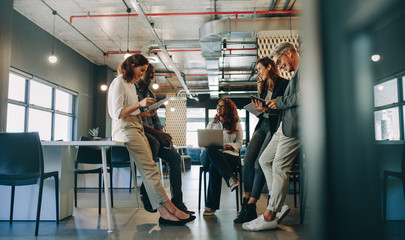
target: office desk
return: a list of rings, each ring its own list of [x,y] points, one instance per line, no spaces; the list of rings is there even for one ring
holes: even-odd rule
[[[110,200],[109,183],[109,177],[107,173],[107,168],[106,147],[113,146],[125,146],[123,142],[109,141],[41,141],[44,157],[44,165],[45,172],[59,170],[60,212],[60,220],[72,215],[73,213],[74,162],[76,157],[76,146],[97,146],[101,148],[102,154],[102,163],[105,192],[106,207],[109,232],[111,232]],[[16,187],[16,191],[14,213],[14,220],[35,220],[36,214],[36,208],[38,189],[34,184],[30,186],[20,186]],[[55,220],[54,186],[52,181],[45,181],[42,203],[41,220]],[[5,186],[1,186],[0,189],[0,220],[9,220],[9,201],[11,192],[10,187]],[[34,199],[29,202],[28,199]]]

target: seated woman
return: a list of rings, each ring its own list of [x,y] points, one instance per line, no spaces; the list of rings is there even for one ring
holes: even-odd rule
[[[108,112],[112,119],[112,136],[113,140],[124,142],[141,175],[151,202],[153,208],[158,210],[160,214],[159,223],[164,224],[183,225],[188,222],[194,220],[195,216],[189,215],[176,208],[169,199],[164,189],[160,180],[158,168],[153,159],[149,144],[144,132],[143,125],[141,117],[148,116],[153,116],[157,110],[151,111],[140,112],[140,108],[148,106],[154,102],[153,98],[145,98],[139,102],[134,82],[139,83],[141,77],[143,77],[148,66],[148,60],[142,55],[136,54],[129,57],[119,66],[118,70],[119,76],[113,80],[110,86],[108,94]]]
[[[223,129],[223,148],[212,146],[208,146],[202,154],[201,157],[201,163],[209,172],[209,182],[207,200],[206,198],[204,216],[209,216],[214,214],[217,209],[219,209],[222,180],[223,177],[232,192],[239,185],[239,181],[233,173],[235,168],[240,164],[240,159],[239,150],[241,149],[243,141],[243,132],[234,102],[225,98],[218,101],[217,112],[212,122],[208,124],[207,129]]]
[[[256,204],[262,192],[266,180],[258,160],[264,150],[267,146],[277,129],[279,111],[270,109],[263,105],[258,101],[253,101],[257,111],[263,112],[260,116],[254,132],[246,151],[244,159],[244,184],[245,196],[242,203],[242,209],[239,215],[234,221],[234,223],[242,223],[250,221],[257,217]],[[285,90],[288,85],[289,81],[279,76],[279,72],[273,61],[268,57],[264,57],[257,60],[256,65],[258,73],[258,91],[260,98],[267,100],[274,99],[279,96],[283,96]],[[283,214],[288,213],[289,209],[287,205],[284,205],[282,209]]]

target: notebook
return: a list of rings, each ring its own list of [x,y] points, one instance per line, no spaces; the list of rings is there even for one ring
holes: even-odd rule
[[[223,146],[223,130],[221,129],[197,129],[198,139],[198,146],[201,147],[206,147],[211,145],[216,146]]]

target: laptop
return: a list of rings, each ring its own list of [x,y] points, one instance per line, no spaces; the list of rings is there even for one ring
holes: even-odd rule
[[[197,129],[198,139],[198,146],[201,147],[206,147],[211,145],[216,146],[223,146],[223,130],[221,129]]]

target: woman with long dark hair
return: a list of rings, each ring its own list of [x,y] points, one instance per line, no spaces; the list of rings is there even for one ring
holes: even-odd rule
[[[240,214],[234,221],[234,223],[242,223],[250,221],[257,218],[256,205],[266,181],[265,177],[258,161],[259,158],[271,139],[277,128],[279,111],[270,109],[263,105],[258,101],[253,100],[254,103],[258,111],[262,112],[246,151],[244,159],[244,184],[245,196],[242,202],[242,208]],[[274,99],[279,96],[283,96],[285,90],[289,82],[289,81],[279,76],[279,71],[274,62],[268,57],[264,57],[257,60],[256,65],[258,73],[258,94],[260,98],[267,100]],[[284,214],[290,210],[287,205],[285,205],[282,212]]]
[[[240,159],[239,150],[241,149],[243,141],[243,132],[238,115],[236,106],[232,100],[224,98],[218,101],[217,112],[212,122],[208,124],[207,129],[223,129],[223,146],[222,148],[215,146],[208,146],[202,154],[201,159],[202,164],[209,172],[209,181],[207,198],[205,204],[204,216],[208,216],[212,215],[219,209],[222,180],[223,177],[232,192],[239,185],[239,181],[234,174],[234,170],[240,163]]]
[[[142,54],[136,54],[129,57],[119,66],[118,70],[119,76],[113,80],[110,86],[108,94],[108,112],[112,119],[112,136],[113,140],[124,142],[140,173],[150,199],[153,209],[157,209],[160,213],[159,224],[183,225],[188,222],[194,220],[194,216],[186,214],[175,207],[168,197],[161,183],[158,169],[152,156],[148,141],[145,135],[141,117],[152,116],[156,113],[156,110],[152,111],[145,111],[141,112],[141,108],[147,107],[154,102],[154,98],[145,98],[139,102],[134,83],[139,83],[141,77],[143,77],[148,66],[148,61]]]

